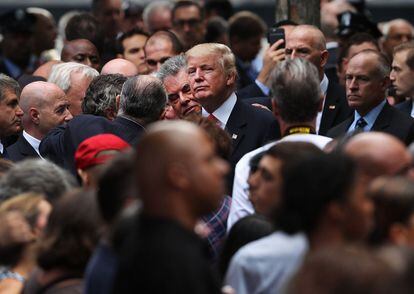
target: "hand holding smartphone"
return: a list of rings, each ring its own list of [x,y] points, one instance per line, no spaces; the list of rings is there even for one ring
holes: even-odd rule
[[[283,28],[275,28],[271,27],[268,31],[267,36],[268,41],[270,46],[274,44],[277,41],[281,39],[282,39],[285,41],[285,33]],[[285,48],[285,42],[283,42],[279,47],[279,49],[281,48]]]

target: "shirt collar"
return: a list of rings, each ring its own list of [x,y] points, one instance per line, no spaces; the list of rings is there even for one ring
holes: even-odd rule
[[[41,141],[28,134],[27,132],[23,130],[23,136],[27,141],[40,156],[39,147]]]
[[[4,152],[4,146],[0,141],[0,153],[3,154]]]
[[[384,100],[365,115],[363,117],[367,124],[364,128],[364,131],[368,131],[371,130],[379,114],[382,110],[386,103],[386,99],[384,99]],[[354,120],[350,127],[348,131],[352,131],[355,129],[356,123],[362,116],[356,111],[354,111]]]
[[[6,67],[10,73],[10,74],[13,78],[17,78],[18,77],[23,73],[20,67],[18,66],[9,59],[5,58],[4,61],[4,63]]]
[[[226,125],[232,111],[237,101],[237,97],[235,93],[233,92],[225,102],[218,108],[212,113],[215,117],[219,120],[221,129],[224,129]],[[203,107],[202,112],[202,116],[207,118],[209,114]]]

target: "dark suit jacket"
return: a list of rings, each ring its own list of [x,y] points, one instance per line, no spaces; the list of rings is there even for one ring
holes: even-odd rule
[[[21,133],[18,139],[15,143],[10,146],[6,148],[7,152],[7,158],[15,162],[23,160],[27,158],[39,158],[39,156],[37,153],[29,143],[23,136]]]
[[[401,111],[411,116],[412,107],[413,105],[412,100],[407,100],[405,101],[400,103],[396,105],[395,104],[395,109],[396,108]]]
[[[280,138],[280,127],[272,112],[256,107],[249,105],[238,99],[231,113],[225,129],[229,134],[232,140],[233,151],[230,158],[230,163],[232,169],[228,176],[228,190],[231,192],[235,166],[242,156],[251,151],[269,142]]]
[[[378,116],[371,130],[374,131],[378,131],[388,133],[395,136],[408,145],[414,140],[414,119],[398,110],[386,103],[384,107]],[[330,130],[328,132],[327,136],[334,138],[338,137],[346,133],[348,129],[354,120],[354,116],[352,116],[337,126]]]
[[[350,116],[352,115],[352,111],[348,105],[344,88],[338,84],[330,80],[329,83],[325,99],[323,111],[320,125],[318,135],[326,135],[328,130],[342,122]]]
[[[79,144],[86,139],[99,134],[108,133],[115,134],[130,144],[135,146],[144,131],[143,127],[123,117],[117,117],[114,121],[110,121],[103,117],[91,115],[78,115],[67,124],[58,127],[50,131],[46,137],[42,141],[39,148],[41,155],[53,161],[76,175],[76,171],[74,159],[75,152]]]

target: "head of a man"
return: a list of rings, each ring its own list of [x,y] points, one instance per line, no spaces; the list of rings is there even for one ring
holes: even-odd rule
[[[349,106],[357,111],[361,116],[365,115],[382,102],[385,98],[385,93],[389,85],[389,78],[390,66],[386,57],[379,52],[372,50],[365,50],[352,57],[349,62],[345,77],[346,79],[346,93]]]
[[[94,44],[89,41],[85,39],[77,39],[72,41],[67,41],[64,46],[61,53],[61,60],[64,62],[75,62],[87,65],[99,71],[100,65],[100,57],[97,49]]]
[[[117,97],[118,115],[126,116],[145,125],[157,121],[161,116],[165,108],[167,99],[167,95],[163,86],[160,80],[154,77],[146,75],[133,77],[127,79],[122,88],[121,94]]]
[[[137,28],[135,28],[121,35],[121,37],[117,39],[118,53],[117,57],[125,59],[135,64],[138,70],[138,73],[143,74],[148,70],[145,61],[144,46],[148,38],[148,34]]]
[[[414,98],[414,82],[413,84],[414,76],[414,42],[410,42],[408,43],[404,43],[396,47],[394,51],[392,65],[392,69],[390,74],[390,78],[392,85],[395,90],[397,96],[407,97]]]
[[[281,172],[284,166],[291,164],[296,161],[311,155],[322,153],[322,151],[312,144],[303,142],[282,142],[277,144],[265,152],[259,162],[257,167],[248,179],[249,189],[249,199],[252,203],[256,213],[263,215],[267,217],[271,218],[274,210],[280,205],[281,199],[281,190],[283,183]]]
[[[85,96],[85,93],[89,85],[93,78],[100,74],[94,69],[86,65],[72,62],[53,65],[48,81],[55,84],[61,88],[65,93],[68,100],[70,104],[69,109],[70,113],[74,116],[78,115],[82,113],[81,106],[83,100]]]
[[[21,107],[19,106],[19,102],[21,90],[19,84],[15,80],[4,74],[0,74],[0,134],[0,138],[16,134],[22,130],[22,126],[21,122],[23,114]]]
[[[124,16],[124,13],[122,7],[122,0],[92,0],[92,13],[97,19],[100,23],[102,27],[102,31],[106,34],[107,37],[115,37],[117,33],[121,30],[122,21]]]
[[[317,114],[321,106],[322,100],[319,83],[319,76],[316,67],[310,62],[304,59],[298,58],[286,60],[278,64],[271,74],[270,81],[270,87],[272,91],[273,110],[281,127],[283,133],[286,125],[300,125],[307,124],[314,125]]]
[[[281,230],[290,233],[305,232],[310,240],[311,246],[317,246],[315,238],[319,233],[325,236],[336,236],[331,240],[327,237],[323,242],[339,242],[360,241],[367,237],[372,228],[373,222],[373,205],[371,201],[365,194],[365,183],[359,176],[357,168],[354,162],[346,156],[338,154],[320,154],[300,160],[282,170],[283,183],[282,194],[283,199],[281,207],[276,219]]]
[[[382,46],[383,52],[391,59],[393,52],[395,47],[401,44],[412,40],[414,36],[414,28],[411,23],[403,19],[394,19],[385,24],[382,29],[383,36]]]
[[[147,133],[140,141],[137,147],[137,157],[136,166],[138,171],[145,169],[145,173],[137,172],[137,182],[144,209],[148,213],[160,213],[169,215],[184,223],[192,228],[198,218],[216,209],[222,200],[225,190],[225,175],[228,170],[228,165],[215,152],[214,145],[203,130],[191,122],[181,121],[166,121],[158,122],[148,129]]]
[[[57,36],[57,29],[55,21],[51,12],[45,9],[36,7],[31,7],[26,10],[35,16],[36,20],[34,31],[34,36],[33,40],[34,52],[39,56],[43,51],[55,48],[55,40]]]
[[[85,114],[91,114],[105,117],[110,120],[115,119],[117,113],[116,98],[121,92],[124,82],[128,79],[124,76],[119,74],[108,74],[106,75],[100,75],[94,78],[90,84],[85,94],[84,100],[82,102],[82,112]]]
[[[261,41],[264,35],[266,30],[266,26],[263,20],[257,15],[251,12],[247,11],[242,11],[232,16],[229,20],[229,36],[230,46],[232,50],[237,57],[244,62],[250,62],[256,57],[259,52],[261,48]]]
[[[146,63],[150,72],[154,72],[158,71],[161,65],[167,60],[172,57],[182,53],[183,49],[182,44],[174,33],[167,31],[158,31],[149,37],[145,45],[144,50]]]
[[[341,84],[345,85],[345,76],[349,60],[352,57],[361,51],[369,49],[373,50],[380,51],[379,45],[376,39],[369,34],[365,33],[357,33],[350,38],[343,47],[338,58],[338,74],[339,80]]]
[[[187,1],[180,1],[176,2],[173,8],[172,13],[172,17],[173,29],[178,35],[184,46],[187,50],[192,47],[203,42],[204,38],[205,30],[204,13],[202,8],[197,2],[191,1],[185,0]]]
[[[355,160],[362,175],[369,180],[375,179],[380,176],[407,175],[409,174],[412,163],[412,157],[404,144],[396,138],[386,133],[374,132],[367,132],[358,134],[349,140],[349,141],[344,147],[344,152]]]
[[[56,85],[52,83],[39,81],[28,84],[22,91],[20,99],[20,105],[24,113],[22,121],[25,131],[34,137],[40,140],[53,128],[57,126],[65,123],[72,119],[72,116],[69,110],[69,103],[64,92]]]
[[[130,77],[138,75],[138,70],[134,63],[125,59],[120,58],[116,58],[109,61],[103,66],[101,71],[101,75],[114,74],[120,74],[126,77]]]
[[[371,241],[376,245],[380,245],[391,244],[399,246],[408,246],[414,249],[414,183],[409,179],[402,177],[382,177],[373,181],[369,188],[369,195],[373,200],[375,208],[376,225],[372,235]]]
[[[324,67],[327,62],[328,58],[328,52],[326,49],[326,41],[324,36],[322,32],[317,28],[313,26],[309,25],[298,25],[287,35],[286,42],[286,48],[285,50],[287,58],[301,58],[306,59],[312,63],[316,66],[319,72],[320,81],[322,80]]]
[[[172,22],[171,17],[172,6],[170,2],[166,1],[153,1],[146,6],[143,12],[143,19],[145,30],[152,34],[158,31],[164,30],[168,30],[172,28]]]
[[[187,69],[187,63],[184,55],[178,55],[173,57],[172,57],[163,64],[157,73],[157,77],[162,81],[166,90],[168,97],[168,102],[172,107],[178,117],[184,117],[192,113],[199,114],[201,111],[201,106],[194,98],[190,85]]]
[[[236,81],[237,72],[235,64],[235,59],[234,55],[226,45],[215,43],[206,43],[197,45],[186,52],[190,85],[195,98],[209,113],[213,112],[225,102],[234,90]]]

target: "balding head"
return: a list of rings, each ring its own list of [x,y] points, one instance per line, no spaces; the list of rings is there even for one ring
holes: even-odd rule
[[[115,59],[111,60],[104,65],[101,71],[101,75],[108,74],[120,74],[126,77],[130,77],[138,75],[138,70],[134,63],[124,59],[118,58],[119,59]]]
[[[165,214],[176,213],[176,208],[186,209],[180,213],[196,218],[216,208],[224,194],[224,176],[228,169],[227,164],[217,157],[212,143],[202,129],[191,123],[183,121],[162,121],[151,126],[146,134],[140,141],[137,148],[137,170],[146,172],[138,172],[138,185],[145,209],[150,213],[156,212]]]
[[[357,163],[362,173],[371,179],[385,175],[394,175],[409,171],[407,169],[411,166],[412,158],[410,154],[403,143],[396,138],[388,134],[377,132],[367,132],[356,135],[348,142],[344,149],[345,153],[352,157]]]
[[[26,132],[39,140],[43,138],[47,133],[51,129],[70,120],[72,116],[68,109],[69,107],[69,103],[65,96],[65,93],[56,85],[52,83],[39,81],[28,84],[22,91],[20,99],[20,106],[24,112],[23,121],[23,126]]]
[[[52,60],[45,63],[40,66],[33,72],[33,76],[39,76],[45,78],[46,80],[48,79],[51,72],[52,68],[55,64],[61,63],[61,61],[56,60]]]
[[[328,53],[326,49],[326,41],[324,36],[322,32],[316,27],[309,25],[299,25],[294,28],[291,33],[287,36],[286,43],[286,53],[287,57],[294,58],[298,57],[306,59],[312,63],[317,67],[319,71],[320,79],[324,78],[323,77],[323,70],[328,58]]]
[[[100,63],[100,59],[98,51],[94,44],[88,40],[84,39],[75,39],[77,40],[67,41],[62,50],[61,56],[61,60],[65,62],[75,62],[87,65],[99,71]]]

